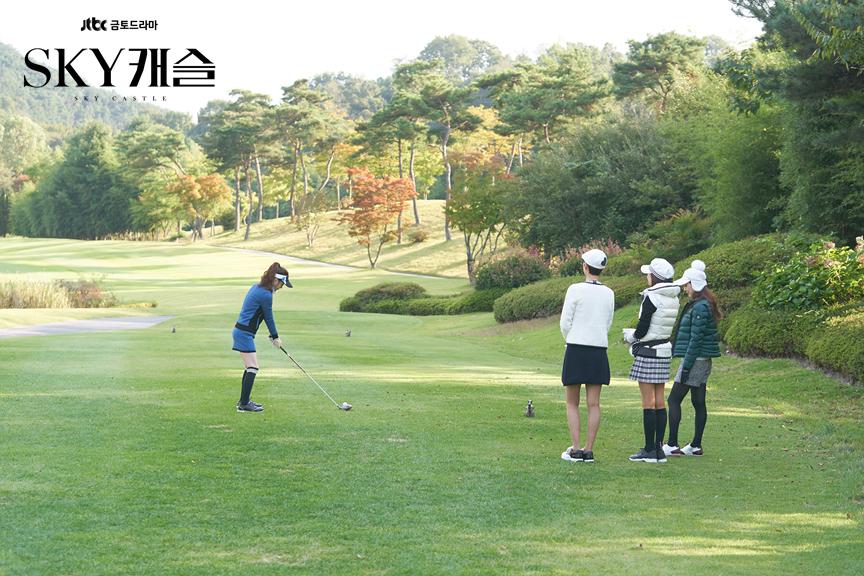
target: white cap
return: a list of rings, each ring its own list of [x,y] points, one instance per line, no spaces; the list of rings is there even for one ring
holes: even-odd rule
[[[603,270],[607,264],[607,257],[605,253],[598,249],[591,249],[582,254],[581,257],[582,261],[593,268]]]
[[[682,278],[673,282],[679,286],[683,286],[689,283],[696,292],[701,292],[707,285],[707,278],[705,272],[705,263],[700,260],[695,260],[691,263],[691,267],[684,272]]]
[[[642,265],[640,269],[641,273],[646,274],[652,274],[661,280],[666,281],[671,281],[674,276],[674,269],[673,265],[663,258],[653,258],[649,265]]]

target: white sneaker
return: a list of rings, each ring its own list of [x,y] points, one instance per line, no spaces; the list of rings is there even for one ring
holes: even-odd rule
[[[662,448],[664,453],[667,457],[670,456],[680,456],[684,455],[683,451],[677,446],[671,446],[667,444],[663,444]]]
[[[703,456],[703,451],[701,447],[693,447],[689,444],[681,449],[682,453],[687,456]]]
[[[566,461],[577,462],[584,462],[584,454],[582,450],[578,450],[571,446],[561,453],[561,458]]]

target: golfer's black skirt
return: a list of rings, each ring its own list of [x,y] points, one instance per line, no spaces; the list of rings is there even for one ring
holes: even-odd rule
[[[571,344],[567,344],[562,371],[562,382],[564,386],[580,384],[597,384],[608,385],[610,381],[610,370],[606,348]]]

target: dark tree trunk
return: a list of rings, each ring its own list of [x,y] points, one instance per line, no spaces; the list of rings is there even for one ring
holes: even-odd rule
[[[292,222],[295,218],[296,214],[296,202],[295,197],[296,181],[299,153],[299,143],[295,143],[294,150],[294,159],[290,192],[289,206],[290,210],[290,215]]]
[[[398,172],[400,180],[404,178],[403,163],[403,142],[401,138],[397,138],[398,154]],[[402,210],[400,210],[397,219],[397,245],[401,245],[403,232],[402,225]]]
[[[258,188],[257,218],[259,222],[263,221],[263,178],[261,172],[261,168],[258,154],[256,153],[254,157]]]
[[[235,165],[235,224],[234,231],[236,232],[240,230],[241,214],[240,185],[240,167]]]
[[[252,221],[253,203],[253,195],[252,182],[250,172],[250,159],[247,159],[244,168],[245,176],[248,207],[246,217],[246,225],[244,237],[244,241],[248,240],[250,236],[251,225]]]
[[[446,187],[445,206],[445,210],[449,203],[451,197],[452,185],[452,169],[449,161],[447,144],[448,145],[450,130],[448,125],[442,137],[441,151],[445,170],[445,183]],[[452,238],[449,223],[449,217],[445,211],[444,227],[445,241],[450,241]]]
[[[415,154],[415,143],[412,139],[410,146],[409,157],[409,175],[415,195],[412,199],[413,212],[414,212],[415,225],[419,226],[421,223],[417,201],[417,197],[416,180],[414,168]]]

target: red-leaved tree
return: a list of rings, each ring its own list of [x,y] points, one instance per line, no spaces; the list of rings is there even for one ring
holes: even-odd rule
[[[384,244],[396,238],[394,227],[396,218],[402,211],[406,202],[413,198],[416,194],[410,180],[390,177],[376,177],[367,170],[360,168],[351,168],[348,172],[352,182],[353,194],[350,213],[342,215],[338,220],[339,224],[346,223],[350,224],[349,235],[357,239],[358,244],[366,248],[371,267],[374,270]]]

